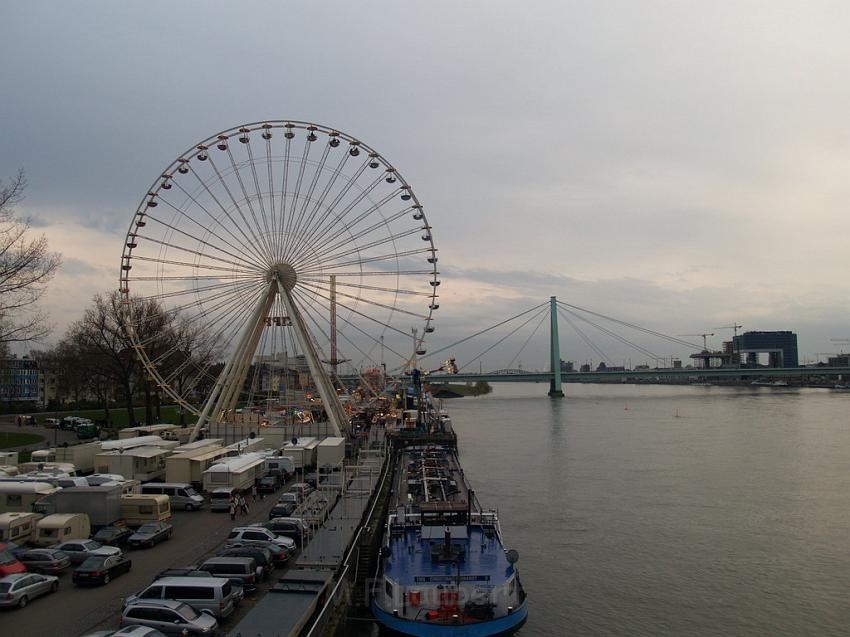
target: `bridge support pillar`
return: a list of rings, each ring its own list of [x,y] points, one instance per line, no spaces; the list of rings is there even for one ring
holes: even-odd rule
[[[555,398],[559,398],[563,397],[560,360],[561,362],[558,331],[557,308],[557,301],[555,296],[550,296],[550,357],[552,377],[550,384],[549,396]]]

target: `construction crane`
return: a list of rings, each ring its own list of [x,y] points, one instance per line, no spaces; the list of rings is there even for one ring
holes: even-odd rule
[[[715,327],[711,329],[733,329],[733,334],[736,338],[737,336],[737,330],[743,327],[743,326],[738,324],[734,324],[731,326],[725,326]]]
[[[710,336],[714,336],[714,333],[703,333],[699,334],[681,334],[677,336],[699,336],[703,338],[704,345],[703,349],[704,351],[708,351],[707,344],[707,337]]]

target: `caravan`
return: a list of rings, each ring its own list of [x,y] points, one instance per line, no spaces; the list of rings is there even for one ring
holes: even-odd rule
[[[121,515],[127,526],[136,527],[149,522],[168,521],[171,517],[170,501],[167,495],[134,495],[121,495]]]
[[[28,543],[34,539],[36,524],[43,516],[35,513],[19,512],[0,513],[0,543],[13,542],[17,544],[23,544]]]

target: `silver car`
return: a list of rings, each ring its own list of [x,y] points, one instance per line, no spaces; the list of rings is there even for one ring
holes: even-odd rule
[[[138,625],[132,625],[115,631],[99,631],[92,633],[88,633],[82,637],[165,637],[164,633],[150,627]]]
[[[0,579],[0,606],[12,606],[25,607],[30,600],[43,594],[55,592],[59,587],[58,577],[54,576],[31,573],[17,573]]]
[[[90,557],[104,557],[112,555],[119,555],[123,553],[118,547],[104,546],[97,542],[92,540],[69,540],[52,546],[49,548],[60,550],[67,554],[73,564],[80,564]]]
[[[209,614],[199,612],[186,603],[170,600],[139,600],[126,606],[122,614],[121,627],[133,625],[141,625],[154,628],[166,634],[179,635],[185,634],[196,635],[210,635],[214,634],[218,626],[217,620]]]

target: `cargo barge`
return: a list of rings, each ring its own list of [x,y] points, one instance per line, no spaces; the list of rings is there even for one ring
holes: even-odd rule
[[[397,432],[387,432],[397,450],[395,479],[371,604],[372,615],[385,627],[404,635],[479,637],[509,633],[520,627],[527,618],[527,600],[516,565],[518,553],[505,548],[496,511],[483,509],[466,479],[458,459],[454,433],[447,414],[432,410],[419,410],[415,423],[408,418],[402,421]]]

